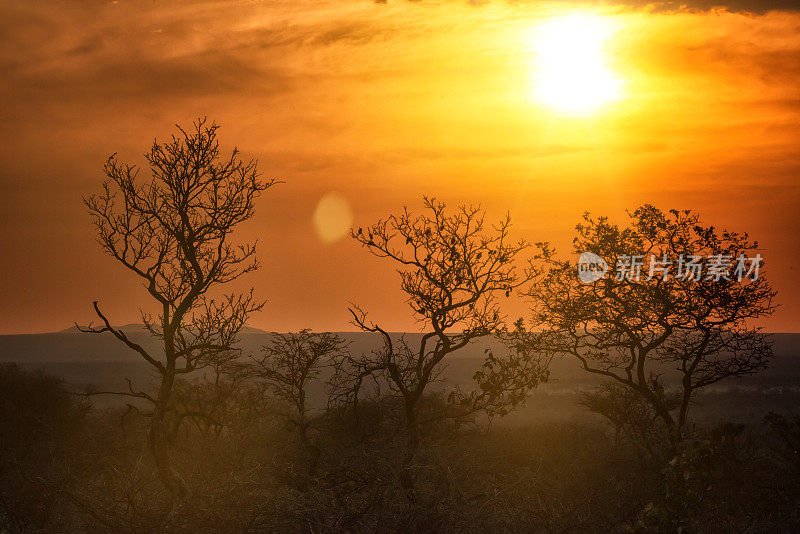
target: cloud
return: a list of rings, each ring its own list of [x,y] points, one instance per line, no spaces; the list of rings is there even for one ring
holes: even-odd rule
[[[622,0],[625,4],[637,6],[650,6],[657,11],[675,11],[688,10],[708,11],[717,8],[724,8],[733,12],[745,12],[761,14],[773,11],[800,11],[800,0],[769,0],[765,1],[759,0],[689,0],[685,2],[648,2],[644,0]]]
[[[708,11],[716,9],[726,9],[732,12],[747,12],[757,14],[761,14],[773,11],[800,11],[800,0],[694,0],[678,1],[670,0],[666,1],[656,0],[619,0],[613,3],[596,0],[581,1],[577,0],[552,0],[545,2],[538,0],[510,0],[506,2],[512,5],[527,4],[544,4],[565,6],[610,5],[615,5],[639,8],[644,8],[653,12],[669,12]],[[482,7],[492,4],[493,0],[456,0],[452,3],[462,3],[476,7]],[[494,0],[494,3],[504,3],[503,0]]]
[[[475,7],[465,0],[446,3],[390,1],[385,5],[346,0],[239,2],[122,2],[0,2],[0,99],[0,194],[6,209],[0,230],[9,257],[22,257],[48,280],[61,276],[48,248],[30,246],[62,227],[70,230],[63,238],[63,249],[88,250],[92,231],[81,215],[80,197],[98,186],[102,161],[113,151],[134,163],[154,137],[163,138],[175,122],[185,124],[201,113],[220,123],[223,149],[238,145],[247,157],[257,157],[265,174],[287,183],[264,197],[255,234],[281,250],[260,281],[275,302],[293,306],[310,278],[323,288],[341,288],[342,277],[331,273],[331,265],[372,278],[371,267],[342,252],[337,264],[327,256],[343,251],[348,240],[323,248],[319,236],[340,237],[351,217],[368,222],[425,192],[453,201],[480,201],[501,211],[513,207],[531,232],[570,227],[583,209],[611,210],[655,200],[707,210],[755,206],[768,206],[777,197],[779,207],[738,215],[745,230],[756,224],[785,233],[796,210],[800,107],[796,89],[800,79],[800,15],[793,13],[752,14],[705,10],[710,4],[654,4],[641,0],[596,8],[620,23],[607,57],[625,80],[627,97],[607,113],[564,120],[531,97],[536,60],[529,33],[553,8],[587,4],[491,1]],[[17,288],[35,287],[37,280],[8,277],[0,285],[8,301],[24,301]],[[37,309],[0,312],[0,325],[36,323]],[[332,190],[348,201],[346,209],[327,196],[314,224],[311,218],[321,198]],[[741,3],[730,8],[764,12],[782,4]],[[92,260],[79,280],[94,280],[97,263]],[[93,288],[79,288],[81,310]],[[385,294],[389,285],[378,283],[368,291]],[[316,262],[307,259],[319,249],[325,251]]]

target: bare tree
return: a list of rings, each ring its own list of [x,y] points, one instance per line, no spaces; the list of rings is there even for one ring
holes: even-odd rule
[[[695,212],[671,210],[667,214],[647,204],[630,213],[630,225],[622,227],[585,215],[573,243],[574,253],[590,252],[602,258],[619,271],[585,284],[578,278],[575,265],[557,257],[547,246],[543,248],[543,258],[550,269],[527,291],[533,302],[533,323],[540,331],[530,335],[526,344],[534,348],[574,356],[586,371],[604,376],[636,392],[649,403],[674,440],[678,439],[687,421],[691,401],[697,390],[729,377],[753,373],[766,366],[773,353],[769,339],[752,321],[772,313],[774,294],[761,268],[758,276],[736,277],[737,259],[749,258],[759,245],[746,235],[703,225]],[[671,366],[679,372],[679,400],[676,405],[662,392],[666,387],[663,372]],[[637,261],[650,257],[650,263],[637,267]],[[746,263],[748,272],[753,261]]]
[[[603,416],[613,425],[615,432],[615,442],[619,442],[623,436],[639,450],[646,452],[649,460],[657,460],[659,469],[662,464],[663,444],[669,441],[669,436],[665,435],[666,430],[651,404],[636,391],[615,381],[609,381],[590,391],[582,392],[579,403],[590,411]],[[662,402],[671,410],[679,406],[680,398],[673,392],[665,391],[657,377],[653,376],[652,389],[662,398]]]
[[[143,400],[153,408],[149,412],[149,445],[160,479],[174,499],[183,498],[187,492],[186,484],[172,466],[170,440],[183,416],[174,412],[173,392],[176,379],[220,359],[228,358],[235,349],[236,337],[250,314],[264,305],[254,300],[253,291],[213,297],[208,293],[258,268],[255,243],[240,245],[231,244],[231,234],[238,225],[252,217],[256,198],[274,184],[274,180],[263,181],[254,161],[243,161],[235,148],[228,159],[221,156],[217,134],[218,126],[199,118],[190,130],[180,128],[166,143],[155,141],[145,157],[151,173],[150,180],[140,180],[138,167],[118,161],[116,155],[110,156],[104,168],[107,177],[102,192],[84,200],[98,233],[98,242],[104,251],[141,279],[145,288],[159,310],[156,316],[140,311],[145,328],[160,343],[158,352],[149,350],[112,325],[95,300],[93,307],[103,326],[80,328],[85,332],[96,333],[109,332],[151,365],[159,374],[159,386],[154,394],[132,388],[120,394]]]
[[[319,379],[323,369],[332,367],[334,362],[346,356],[348,343],[335,333],[314,333],[306,329],[296,333],[280,334],[274,332],[272,342],[262,347],[262,356],[258,358],[253,357],[253,363],[248,366],[248,376],[260,383],[276,397],[286,403],[288,410],[280,414],[297,430],[301,440],[309,456],[309,475],[315,475],[318,468],[320,450],[312,433],[315,421],[309,412],[308,399],[308,388],[310,383]]]
[[[502,332],[505,325],[499,306],[499,295],[510,296],[513,290],[531,279],[530,263],[518,266],[519,256],[529,245],[524,241],[510,241],[510,216],[487,228],[484,222],[484,212],[478,207],[462,206],[450,213],[445,205],[432,198],[424,198],[425,213],[414,217],[406,207],[399,215],[392,215],[369,227],[351,231],[351,236],[374,255],[391,261],[397,268],[408,303],[423,332],[418,345],[412,346],[404,338],[396,339],[384,328],[368,320],[366,312],[354,305],[350,310],[354,324],[364,331],[380,334],[384,347],[371,353],[354,356],[340,363],[337,374],[339,396],[355,402],[366,379],[385,382],[402,401],[407,438],[400,476],[403,487],[413,499],[413,480],[411,466],[420,444],[419,403],[428,387],[440,374],[445,357],[467,346],[475,340]],[[483,368],[475,377],[481,386],[480,393],[457,394],[460,405],[469,410],[501,410],[501,399],[506,405],[520,402],[525,392],[546,377],[546,363],[533,359],[508,361],[490,353]]]

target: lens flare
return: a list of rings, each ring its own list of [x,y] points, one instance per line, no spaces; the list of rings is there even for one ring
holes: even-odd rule
[[[335,192],[330,192],[323,196],[319,202],[313,214],[312,219],[313,224],[319,239],[325,243],[332,243],[341,239],[346,236],[353,222],[353,214],[349,203],[346,198]]]

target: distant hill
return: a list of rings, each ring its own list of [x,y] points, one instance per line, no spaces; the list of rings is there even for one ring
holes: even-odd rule
[[[0,362],[42,363],[61,362],[117,362],[141,359],[139,355],[122,344],[109,332],[98,334],[80,332],[74,326],[61,331],[50,333],[0,335]],[[245,354],[257,354],[261,347],[270,341],[273,334],[263,330],[251,327],[245,327],[239,337],[239,346]],[[357,332],[341,332],[337,333],[350,343],[350,350],[354,352],[371,351],[378,347],[381,342],[380,334]],[[154,338],[139,324],[130,324],[118,327],[135,342],[158,353],[158,340]],[[486,348],[496,344],[490,340],[481,340],[459,352],[458,357],[480,356]],[[418,342],[421,334],[407,334],[395,333],[396,338],[404,335],[409,342]]]
[[[74,327],[60,332],[38,334],[0,335],[0,362],[15,362],[27,368],[40,368],[77,386],[93,383],[108,389],[125,389],[125,376],[138,384],[154,383],[154,370],[135,353],[123,345],[109,333],[95,335],[78,332]],[[753,375],[723,381],[707,389],[699,400],[701,405],[695,413],[698,418],[712,421],[731,420],[746,422],[759,421],[768,410],[800,413],[800,334],[774,334],[775,357],[767,369]],[[600,377],[584,372],[572,358],[555,359],[551,367],[551,381],[537,388],[525,407],[515,413],[512,420],[524,420],[530,416],[556,418],[586,416],[585,412],[578,404],[578,394],[602,382]],[[456,384],[471,387],[472,375],[479,368],[485,348],[501,349],[494,340],[484,339],[473,343],[446,361],[445,384],[438,387],[451,387]],[[380,335],[360,332],[341,332],[341,336],[349,341],[351,353],[359,353],[374,350],[381,345]],[[254,328],[247,328],[240,338],[240,347],[245,355],[259,353],[262,346],[269,342],[273,334]],[[159,344],[141,326],[133,324],[121,327],[134,341],[156,351]],[[323,384],[316,384],[311,396],[315,405],[324,406]],[[419,341],[420,334],[405,334],[406,340],[413,345]],[[665,369],[666,377],[671,374],[669,369]]]
[[[136,323],[130,323],[122,326],[115,326],[115,328],[126,333],[147,333],[144,325]],[[240,331],[244,334],[267,334],[267,331],[253,327],[246,326]],[[54,333],[81,333],[75,325]],[[94,327],[99,327],[103,324],[95,324]]]
[[[0,362],[42,363],[57,362],[115,362],[140,359],[138,354],[124,346],[111,333],[93,334],[80,332],[74,326],[54,333],[0,335]],[[800,364],[800,334],[782,334],[774,334],[776,359],[775,364],[782,368],[783,360],[790,359],[792,368],[796,365],[795,356]],[[244,353],[258,353],[263,345],[269,342],[273,334],[264,330],[247,326],[242,331],[239,344]],[[351,351],[356,352],[370,351],[380,346],[381,338],[379,334],[358,332],[339,332],[338,334],[349,342]],[[146,347],[157,351],[158,343],[140,324],[128,324],[120,327],[130,338]],[[453,356],[460,358],[480,357],[486,347],[498,348],[497,343],[489,339],[477,341]],[[418,343],[420,333],[392,333],[396,337],[404,336],[411,344]]]

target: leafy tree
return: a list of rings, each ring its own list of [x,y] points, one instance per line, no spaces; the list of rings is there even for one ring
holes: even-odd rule
[[[263,306],[253,298],[253,291],[214,298],[208,294],[258,268],[255,244],[234,245],[230,237],[235,228],[253,216],[255,201],[261,193],[275,184],[274,180],[263,181],[254,161],[242,161],[236,148],[228,158],[222,158],[217,137],[218,126],[199,118],[190,130],[180,128],[166,143],[155,141],[145,157],[151,174],[150,180],[140,180],[138,167],[120,162],[115,155],[110,156],[104,168],[106,178],[101,192],[84,200],[97,231],[99,244],[103,250],[140,279],[159,311],[155,317],[143,311],[140,315],[147,330],[159,343],[159,352],[147,349],[112,324],[95,300],[94,309],[102,324],[80,329],[95,334],[109,332],[152,366],[160,376],[157,391],[153,394],[132,388],[119,394],[140,399],[149,405],[149,446],[161,480],[173,498],[183,498],[187,492],[186,484],[172,466],[170,440],[183,417],[177,414],[172,400],[176,379],[221,359],[230,359],[235,350],[236,337],[250,314]]]
[[[735,273],[713,268],[749,255],[759,246],[746,235],[703,225],[697,212],[672,210],[666,213],[648,204],[631,213],[629,225],[617,226],[604,217],[593,219],[586,213],[573,242],[573,253],[590,252],[602,258],[611,266],[629,267],[585,284],[579,279],[574,263],[556,256],[551,248],[542,246],[542,257],[548,270],[529,289],[535,332],[527,336],[527,345],[535,349],[574,356],[586,371],[609,378],[641,396],[649,404],[675,441],[688,422],[691,401],[698,390],[724,379],[753,373],[766,366],[772,355],[771,341],[753,321],[772,314],[775,293],[762,271],[739,280]],[[678,403],[674,405],[674,396],[663,392],[670,387],[662,373],[671,367],[678,371]],[[651,261],[638,278],[631,269],[633,257],[646,258],[653,256],[658,263]],[[677,269],[689,270],[680,258],[697,260],[703,271],[680,277]],[[674,261],[672,277],[667,269],[669,261]],[[650,277],[653,267],[662,267]]]

